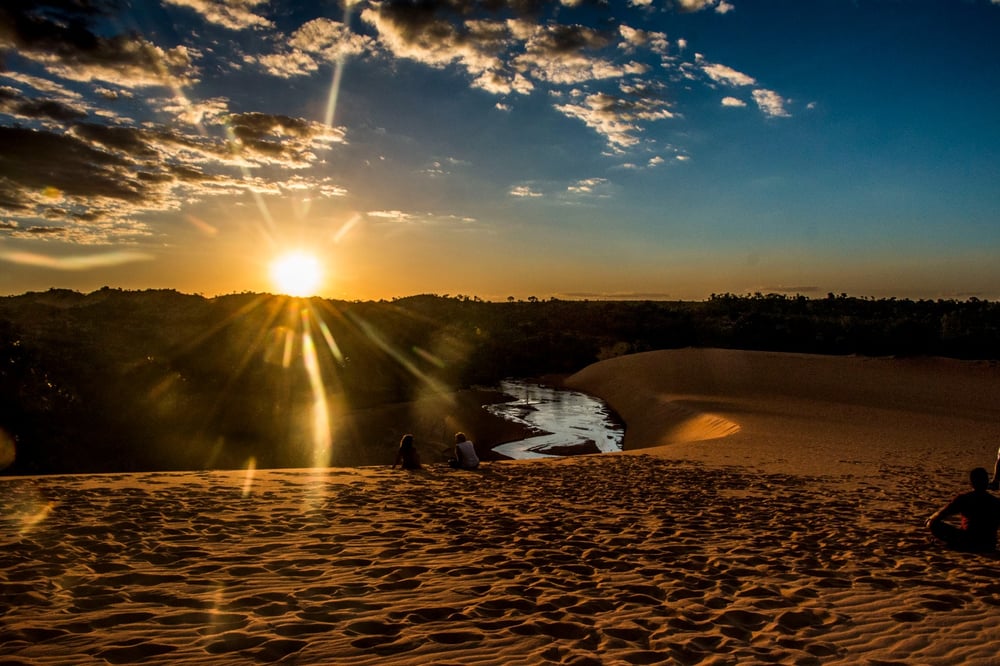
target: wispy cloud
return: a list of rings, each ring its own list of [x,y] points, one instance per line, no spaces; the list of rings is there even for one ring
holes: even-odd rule
[[[517,198],[539,198],[543,196],[543,193],[534,189],[529,185],[519,185],[512,187],[509,191],[510,195]]]
[[[594,177],[579,180],[567,187],[567,191],[572,194],[602,196],[607,195],[604,191],[609,182],[606,178]]]
[[[701,69],[715,82],[734,86],[747,86],[756,84],[756,80],[752,77],[723,64],[701,62]]]

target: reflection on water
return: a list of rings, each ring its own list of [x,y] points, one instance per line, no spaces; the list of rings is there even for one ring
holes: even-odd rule
[[[499,391],[514,397],[514,401],[484,406],[488,411],[502,418],[525,425],[538,433],[534,436],[494,447],[494,451],[510,458],[519,459],[539,458],[590,453],[621,451],[624,429],[612,419],[608,407],[599,399],[578,392],[558,389],[520,381],[509,380],[500,383]]]

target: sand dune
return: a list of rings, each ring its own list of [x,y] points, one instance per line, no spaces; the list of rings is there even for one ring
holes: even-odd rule
[[[0,480],[0,663],[21,663],[564,664],[997,664],[1000,596],[997,558],[950,553],[928,543],[920,526],[924,517],[963,486],[966,466],[991,463],[997,441],[997,370],[988,364],[837,359],[685,349],[598,363],[569,381],[606,398],[627,421],[627,453],[556,460],[496,462],[470,473],[437,466],[415,473],[379,468],[39,477]]]

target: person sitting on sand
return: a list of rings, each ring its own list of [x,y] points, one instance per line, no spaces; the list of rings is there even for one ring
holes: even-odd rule
[[[471,470],[477,468],[480,461],[477,455],[473,442],[467,439],[466,435],[459,431],[455,436],[455,458],[449,459],[449,465],[454,468]]]
[[[945,542],[949,547],[966,552],[991,552],[996,550],[997,540],[997,531],[1000,526],[1000,500],[988,492],[989,474],[985,468],[980,467],[972,470],[969,476],[973,490],[959,495],[946,506],[935,513],[926,521],[926,525],[935,537]],[[962,516],[960,528],[944,522],[945,518],[957,514]]]
[[[407,470],[416,470],[421,469],[420,458],[414,443],[414,438],[412,434],[406,434],[401,439],[395,460],[392,466],[393,470],[398,465]]]
[[[997,455],[997,459],[995,463],[993,479],[989,485],[989,490],[1000,490],[1000,449],[998,449]]]

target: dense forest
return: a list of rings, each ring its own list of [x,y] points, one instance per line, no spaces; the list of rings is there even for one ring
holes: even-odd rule
[[[505,377],[532,377],[573,372],[600,359],[647,350],[700,346],[829,354],[929,355],[996,360],[1000,354],[1000,304],[984,301],[866,299],[832,294],[820,299],[769,294],[717,295],[700,302],[513,300],[489,303],[476,298],[425,295],[378,302],[351,302],[246,294],[206,298],[168,290],[128,291],[105,288],[87,295],[61,289],[0,298],[0,466],[6,474],[241,467],[249,457],[268,467],[308,466],[316,437],[318,405],[340,423],[365,414],[376,424],[391,405],[411,404],[473,385],[491,385]],[[355,439],[354,445],[338,447],[326,461],[336,465],[385,463],[386,441],[366,450],[366,433],[341,431],[337,437]]]

